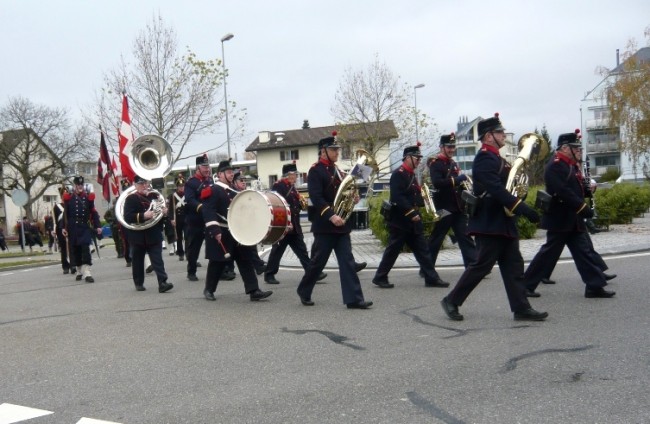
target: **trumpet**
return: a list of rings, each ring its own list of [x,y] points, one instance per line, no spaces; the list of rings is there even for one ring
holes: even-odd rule
[[[430,177],[428,179],[427,176],[428,176],[425,170],[422,179],[422,183],[420,189],[421,195],[424,201],[424,205],[426,212],[432,215],[434,223],[438,221],[443,217],[436,209],[429,187]]]

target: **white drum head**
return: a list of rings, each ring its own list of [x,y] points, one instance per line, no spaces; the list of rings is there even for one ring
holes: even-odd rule
[[[229,230],[237,242],[243,245],[255,245],[261,242],[267,234],[272,220],[272,215],[269,209],[270,206],[263,193],[251,190],[246,190],[237,194],[230,204],[227,217]]]

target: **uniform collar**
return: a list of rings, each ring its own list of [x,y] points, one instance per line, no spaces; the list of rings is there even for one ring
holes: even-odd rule
[[[402,165],[402,168],[408,172],[409,174],[413,174],[414,172],[415,171],[406,164],[404,162]]]
[[[441,152],[439,155],[438,153],[438,159],[439,159],[445,162],[448,162],[452,159],[450,158]]]
[[[334,164],[334,162],[333,162],[328,159],[323,158],[319,158],[319,162],[325,165],[326,166],[333,166]]]
[[[573,159],[559,152],[557,152],[556,155],[557,158],[562,161],[570,165],[576,165],[577,162]]]
[[[483,151],[488,151],[493,153],[497,155],[499,155],[499,149],[491,145],[486,144],[482,144],[481,149]]]

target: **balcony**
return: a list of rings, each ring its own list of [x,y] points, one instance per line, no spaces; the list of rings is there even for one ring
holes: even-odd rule
[[[620,152],[619,143],[617,142],[600,142],[602,143],[587,144],[586,149],[588,154],[591,153],[599,153],[616,152]]]
[[[585,125],[587,130],[589,130],[607,128],[610,126],[608,120],[609,119],[594,119],[592,120],[586,120]]]

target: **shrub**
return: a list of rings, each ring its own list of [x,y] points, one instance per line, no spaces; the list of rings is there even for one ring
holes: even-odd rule
[[[607,189],[603,188],[599,189],[595,192],[595,200],[596,210],[599,216],[608,219],[611,224],[618,224],[629,223],[635,217],[648,210],[650,206],[650,185],[646,184],[642,185],[627,183],[621,183],[613,186]]]
[[[519,216],[517,219],[517,226],[519,233],[520,239],[530,239],[534,237],[538,228],[538,224],[530,222],[527,218]],[[538,190],[543,189],[543,186],[531,186],[529,190],[525,200],[526,204],[537,211],[541,218],[542,212],[540,209],[535,208],[535,203],[537,195]]]
[[[603,182],[616,181],[620,176],[620,172],[618,168],[616,167],[609,167],[604,173],[600,175],[600,181]]]

